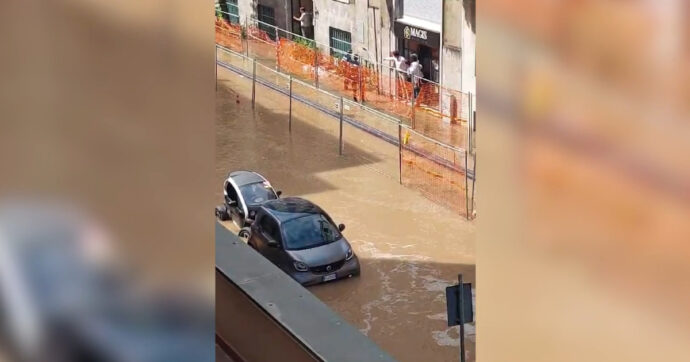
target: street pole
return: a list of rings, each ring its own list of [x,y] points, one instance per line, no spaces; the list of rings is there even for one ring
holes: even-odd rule
[[[465,362],[465,352],[464,329],[464,316],[463,309],[464,311],[463,300],[463,279],[462,274],[458,274],[459,292],[460,294],[458,300],[458,307],[459,309],[458,314],[460,317],[460,325],[459,323],[460,330],[459,334],[460,342],[460,362]]]
[[[252,83],[252,108],[256,107],[255,106],[255,98],[256,78],[256,59],[253,59],[253,64]]]
[[[339,155],[341,155],[342,157],[343,151],[343,101],[343,97],[340,97],[339,103],[340,111],[340,116],[339,137]]]

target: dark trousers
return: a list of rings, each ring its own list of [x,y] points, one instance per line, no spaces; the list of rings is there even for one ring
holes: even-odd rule
[[[312,27],[301,27],[302,36],[309,39],[313,39],[312,33],[311,31]]]

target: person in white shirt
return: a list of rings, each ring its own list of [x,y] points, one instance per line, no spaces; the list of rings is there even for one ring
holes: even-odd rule
[[[394,90],[394,97],[398,97],[399,94],[402,95],[407,93],[397,89],[405,86],[404,85],[406,80],[408,65],[407,61],[396,49],[391,53],[391,57],[387,57],[382,60],[389,61],[394,61],[396,73],[396,86]]]
[[[293,19],[300,22],[302,34],[305,38],[312,39],[311,35],[312,19],[312,13],[306,11],[305,7],[300,7],[300,17],[293,17]]]
[[[406,73],[410,76],[413,87],[413,98],[416,100],[419,94],[421,86],[421,82],[424,75],[422,72],[422,66],[418,59],[418,56],[415,54],[411,54],[410,59],[411,63]]]

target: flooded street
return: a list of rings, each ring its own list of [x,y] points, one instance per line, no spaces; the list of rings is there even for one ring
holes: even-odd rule
[[[458,327],[448,328],[446,322],[445,287],[457,283],[457,274],[462,273],[465,281],[475,283],[475,264],[474,224],[455,213],[430,201],[416,191],[400,185],[398,177],[398,147],[350,127],[344,130],[345,147],[343,156],[339,155],[338,120],[293,100],[292,132],[288,131],[288,97],[256,84],[256,109],[251,106],[251,81],[218,66],[216,162],[217,187],[214,191],[219,204],[222,199],[222,182],[229,171],[243,169],[257,171],[269,179],[284,195],[305,197],[323,207],[337,223],[344,223],[347,227],[344,232],[360,259],[362,272],[360,277],[312,287],[308,289],[363,333],[400,361],[457,361],[459,352]],[[468,324],[466,331],[469,362],[474,360],[474,328]]]

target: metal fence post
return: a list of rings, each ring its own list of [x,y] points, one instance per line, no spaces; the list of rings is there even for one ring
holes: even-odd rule
[[[344,144],[343,143],[343,97],[341,96],[339,101],[340,113],[339,137],[339,155],[341,155],[342,157]]]
[[[289,124],[288,122],[289,127],[289,131],[291,134],[292,114],[292,88],[293,86],[292,75],[289,75]]]
[[[247,18],[245,15],[244,39],[245,45],[245,54],[248,58],[249,54],[249,42],[248,44],[249,36],[249,31]]]
[[[402,149],[403,145],[402,128],[402,124],[398,122],[398,130],[399,150],[399,181],[402,186]]]
[[[318,76],[318,49],[315,42],[314,43],[314,72],[315,86],[318,90],[319,87]]]
[[[475,197],[476,179],[477,175],[476,170],[476,152],[473,156],[473,170],[472,183],[473,187],[471,197],[472,202],[471,203],[471,209],[472,215],[473,217],[475,213],[474,209],[475,203],[474,204]]]
[[[252,108],[256,107],[255,106],[255,98],[256,78],[256,59],[253,59],[253,64],[252,83]]]
[[[473,98],[472,93],[468,92],[468,149],[472,154],[473,150],[473,139],[472,135],[473,131],[473,106],[472,101],[473,103]]]
[[[468,159],[468,153],[466,149],[465,151],[465,181],[465,189],[466,209],[466,219],[470,221],[469,200],[469,196],[468,189],[469,185],[468,170],[468,162],[467,157]]]
[[[362,82],[363,81],[362,72],[362,65],[361,63],[358,67],[358,83],[357,85],[359,89],[359,103],[363,105],[364,99],[364,86]]]
[[[414,97],[414,86],[415,76],[412,76],[412,88],[413,88],[411,104],[411,121],[412,129],[415,129],[416,122],[415,117],[415,109],[416,97]]]
[[[279,57],[280,41],[279,32],[278,28],[275,28],[276,38],[276,52],[275,50],[276,58],[276,69],[279,73],[280,71],[280,55]]]

